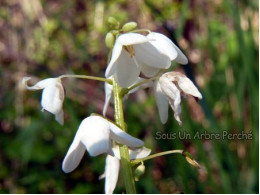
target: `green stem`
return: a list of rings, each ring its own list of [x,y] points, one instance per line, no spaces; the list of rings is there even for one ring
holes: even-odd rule
[[[131,161],[132,165],[135,165],[141,162],[154,158],[165,155],[169,154],[180,153],[178,154],[183,154],[184,151],[182,150],[170,150],[172,151],[167,151],[158,153],[151,155],[148,156],[144,158],[138,159]]]
[[[58,77],[59,79],[66,78],[78,78],[83,79],[96,80],[109,83],[110,84],[112,84],[112,80],[111,79],[107,79],[102,77],[89,76],[85,75],[60,75],[62,76]]]
[[[123,175],[125,185],[126,189],[126,193],[131,194],[136,194],[133,172],[132,171],[132,167],[129,156],[129,151],[127,146],[125,145],[120,145],[119,147],[121,160]],[[113,81],[113,89],[114,99],[115,117],[115,121],[118,126],[123,130],[126,131],[126,129],[124,119],[123,107],[122,102],[123,96],[120,95],[120,91],[121,91],[120,87],[115,80],[114,78]]]
[[[124,88],[121,93],[122,96],[126,95],[127,93],[135,88],[140,86],[146,83],[148,83],[159,78],[161,76],[159,75],[148,79],[146,79],[131,86],[127,88]]]

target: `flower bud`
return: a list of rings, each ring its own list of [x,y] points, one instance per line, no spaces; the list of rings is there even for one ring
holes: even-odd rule
[[[186,152],[183,152],[182,155],[185,156],[186,159],[188,163],[196,168],[200,169],[200,164],[199,166],[198,162],[196,162],[193,158],[190,153]]]
[[[111,30],[110,32],[115,36],[119,35],[119,31],[117,30]]]
[[[137,27],[137,23],[135,22],[129,22],[125,24],[124,24],[122,28],[122,29],[124,32],[128,32],[133,30]]]
[[[110,32],[106,34],[105,43],[107,47],[111,49],[112,48],[113,48],[115,42],[115,38],[113,34]]]
[[[120,23],[113,17],[109,17],[108,20],[109,25],[113,28],[118,29],[120,25]]]
[[[135,181],[139,181],[140,176],[142,176],[145,172],[145,166],[142,164],[140,165],[136,168],[134,172],[135,180]]]

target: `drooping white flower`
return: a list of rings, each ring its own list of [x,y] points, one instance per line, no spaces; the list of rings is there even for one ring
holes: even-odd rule
[[[55,115],[55,118],[62,126],[64,121],[63,116],[63,111],[62,107],[64,99],[64,89],[62,85],[61,80],[58,78],[51,78],[45,79],[36,83],[36,84],[32,86],[28,86],[28,81],[32,78],[28,77],[24,77],[22,81],[27,90],[39,90],[43,89],[41,103],[43,110],[46,110],[51,113]]]
[[[178,122],[180,126],[182,123],[180,119],[181,107],[180,102],[181,104],[181,95],[185,96],[188,95],[192,96],[197,99],[202,99],[202,95],[201,94],[191,80],[187,78],[184,74],[177,72],[169,72],[164,74],[158,79],[160,80],[155,81],[154,87],[157,106],[159,110],[160,119],[163,124],[165,124],[168,118],[168,103],[169,103],[174,112],[174,117]]]
[[[112,85],[107,83],[106,81],[104,85],[105,91],[105,101],[103,109],[103,116],[105,116],[110,102],[111,102],[113,90],[113,86]],[[150,82],[148,82],[133,89],[129,91],[127,95],[124,98],[124,99],[128,97],[128,95],[135,92],[140,89],[144,89],[148,87],[152,86],[152,81]],[[141,82],[145,80],[144,78],[138,77],[136,81],[133,84],[133,85],[137,83]]]
[[[110,61],[106,70],[105,76],[109,77],[113,75],[121,87],[127,87],[133,84],[137,79],[141,71],[146,77],[151,77],[157,74],[160,69],[167,69],[171,66],[171,61],[174,60],[179,63],[186,64],[188,60],[173,42],[165,36],[159,33],[152,32],[146,36],[136,33],[126,33],[119,36],[116,41],[112,52],[112,56]]]
[[[105,153],[109,154],[113,156],[115,155],[112,149],[112,140],[117,142],[128,146],[132,148],[141,147],[144,143],[140,140],[135,138],[125,132],[111,122],[99,116],[90,116],[83,120],[80,125],[73,141],[63,161],[62,168],[65,173],[71,172],[77,167],[81,160],[84,154],[85,150],[87,150],[90,156],[96,156]]]
[[[112,148],[115,155],[114,157],[109,155],[107,155],[105,168],[105,172],[100,179],[103,178],[105,178],[105,193],[108,194],[112,194],[116,186],[118,179],[120,164],[120,156],[119,147],[117,146]],[[145,158],[146,157],[150,154],[151,150],[147,148],[143,147],[142,148],[133,150],[131,149],[129,149],[129,154],[130,160]]]

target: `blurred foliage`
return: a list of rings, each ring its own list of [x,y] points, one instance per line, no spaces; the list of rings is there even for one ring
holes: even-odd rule
[[[211,1],[195,0],[141,0],[135,1],[113,0],[77,0],[73,1],[65,0],[9,0],[0,2],[0,72],[1,78],[0,101],[0,193],[103,193],[104,181],[97,178],[104,172],[105,156],[91,158],[86,154],[79,167],[71,174],[64,174],[61,170],[61,164],[81,120],[93,112],[101,113],[104,100],[103,83],[92,81],[65,79],[66,99],[64,104],[65,116],[65,125],[60,127],[51,114],[40,112],[40,91],[35,92],[25,91],[20,82],[23,76],[32,76],[38,80],[63,74],[85,74],[97,76],[104,76],[108,51],[105,47],[104,39],[108,28],[106,20],[110,15],[122,22],[136,21],[140,27],[163,33],[176,42],[188,57],[190,63],[186,66],[174,66],[175,70],[184,72],[199,86],[204,98],[199,104],[188,98],[182,102],[182,113],[183,127],[178,127],[171,110],[169,120],[165,126],[161,125],[154,99],[152,90],[142,91],[130,96],[125,105],[126,120],[130,134],[144,139],[146,146],[152,148],[153,153],[173,149],[184,149],[190,152],[204,168],[199,171],[192,167],[180,156],[169,155],[145,162],[147,172],[136,184],[138,193],[259,193],[259,136],[258,125],[259,121],[258,88],[259,56],[258,51],[259,13],[257,0],[228,1],[220,0]],[[194,135],[197,131],[220,132],[224,130],[234,133],[253,131],[253,140],[197,140],[192,139],[156,140],[156,132],[161,131],[165,133],[184,132]],[[121,175],[115,192],[122,193],[124,189]],[[113,119],[113,108],[109,107],[108,117]]]

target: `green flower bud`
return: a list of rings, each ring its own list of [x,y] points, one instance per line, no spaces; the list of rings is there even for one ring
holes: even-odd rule
[[[139,181],[140,176],[142,176],[145,172],[145,166],[142,164],[140,165],[136,168],[134,172],[135,180],[135,181]]]
[[[124,32],[128,32],[133,30],[137,27],[137,23],[135,22],[129,22],[125,24],[124,24],[122,28],[122,29]]]
[[[110,32],[115,36],[117,36],[119,33],[119,31],[117,30],[111,30]]]
[[[111,49],[112,48],[113,48],[115,41],[115,36],[110,32],[106,34],[105,43],[107,47]]]
[[[111,17],[109,17],[108,20],[108,22],[111,27],[112,28],[119,29],[120,24],[115,18]]]

